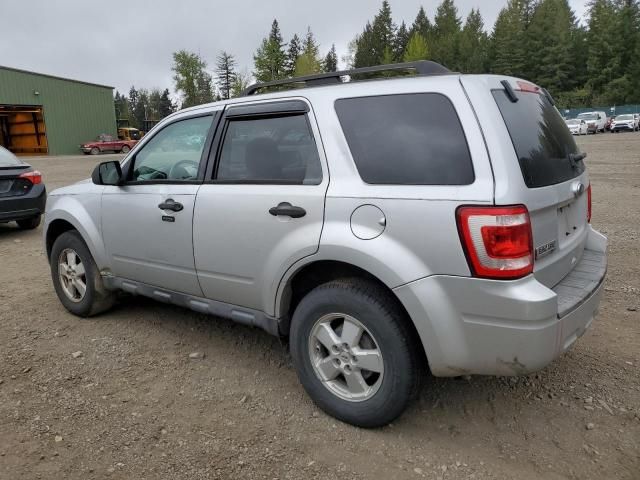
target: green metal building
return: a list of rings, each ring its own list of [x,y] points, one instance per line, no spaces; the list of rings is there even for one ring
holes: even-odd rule
[[[0,66],[0,145],[20,155],[52,155],[79,154],[79,145],[104,133],[116,136],[117,130],[113,99],[113,87],[79,81]]]

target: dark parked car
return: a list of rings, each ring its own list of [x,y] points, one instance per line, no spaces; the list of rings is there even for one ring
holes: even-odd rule
[[[44,212],[46,200],[46,189],[42,181],[41,173],[17,157],[11,152],[0,146],[0,223],[6,223],[15,220],[20,228],[27,229],[34,229],[40,224],[41,216]]]

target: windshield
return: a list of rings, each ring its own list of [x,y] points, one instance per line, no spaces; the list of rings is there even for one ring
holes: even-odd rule
[[[578,115],[579,120],[580,119],[587,120],[597,120],[598,118],[596,114],[582,114]]]
[[[512,102],[502,88],[492,92],[496,102],[500,110],[512,141],[526,185],[530,188],[542,187],[567,181],[580,175],[585,169],[583,162],[572,162],[572,154],[579,153],[574,139],[557,109],[551,104],[546,96],[536,93],[516,92],[517,102]]]
[[[621,115],[617,117],[616,116],[616,120],[626,121],[633,120],[635,120],[634,119],[633,115]]]
[[[17,166],[21,166],[22,162],[12,153],[1,146],[0,147],[0,167]]]
[[[582,122],[580,120],[576,119],[570,119],[572,120],[567,120],[567,125],[578,125]]]

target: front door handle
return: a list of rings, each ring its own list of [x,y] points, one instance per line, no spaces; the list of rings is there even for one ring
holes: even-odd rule
[[[294,218],[298,218],[306,216],[306,210],[301,207],[293,206],[287,202],[282,202],[276,206],[269,209],[269,213],[274,216],[288,216]]]
[[[182,210],[183,210],[184,206],[180,203],[176,202],[172,199],[167,199],[166,201],[158,205],[158,208],[162,210],[169,210],[174,212],[178,212]]]

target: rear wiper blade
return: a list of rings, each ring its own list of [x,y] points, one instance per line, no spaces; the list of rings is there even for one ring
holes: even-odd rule
[[[570,153],[568,157],[570,162],[573,167],[577,166],[578,162],[582,161],[587,157],[587,153],[585,152],[581,152],[583,153]]]

